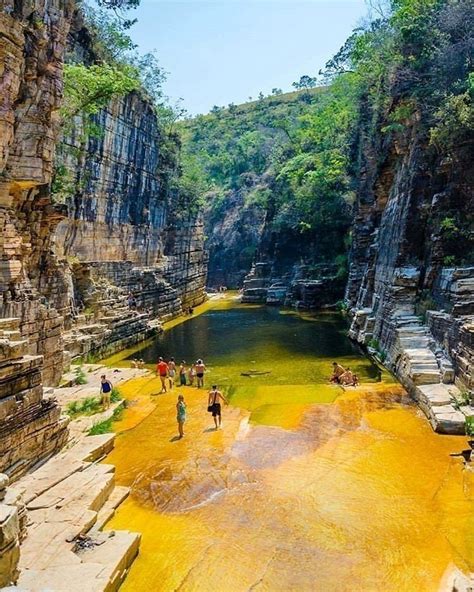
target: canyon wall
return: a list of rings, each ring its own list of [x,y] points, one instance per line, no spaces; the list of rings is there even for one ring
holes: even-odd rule
[[[67,305],[65,266],[56,256],[51,238],[56,225],[65,214],[64,210],[53,206],[49,198],[48,185],[51,179],[62,87],[62,63],[73,5],[68,1],[54,0],[46,5],[41,2],[20,3],[7,1],[0,4],[0,61],[2,65],[0,84],[0,382],[0,469],[15,478],[56,452],[65,442],[67,435],[67,420],[60,417],[60,407],[43,390],[42,381],[58,382],[62,367],[61,313]],[[54,293],[58,307],[52,307],[46,295]]]
[[[474,207],[474,174],[469,143],[460,143],[451,154],[441,153],[428,144],[420,113],[414,113],[404,130],[393,136],[391,141],[383,139],[362,142],[360,157],[363,163],[355,211],[349,278],[346,295],[352,322],[349,336],[366,345],[397,375],[424,407],[435,428],[444,431],[464,432],[464,417],[454,402],[454,381],[462,392],[474,388],[474,266],[469,264],[472,260],[472,235],[457,228],[456,242],[465,241],[456,266],[452,253],[452,238],[446,231],[456,218],[459,227],[472,228]],[[471,414],[473,408],[465,407],[466,414]]]
[[[176,205],[178,198],[163,170],[162,131],[151,103],[137,92],[114,100],[94,118],[94,123],[102,132],[83,141],[79,122],[72,136],[62,138],[57,165],[74,172],[70,194],[66,199],[68,216],[58,224],[54,236],[57,253],[71,264],[72,301],[71,318],[66,320],[66,348],[72,356],[107,354],[131,345],[145,338],[154,327],[153,319],[166,320],[203,301],[207,258],[203,245],[204,236],[202,220],[182,210]],[[131,293],[136,300],[137,310],[128,308],[127,299]],[[175,179],[178,171],[172,171]]]
[[[151,102],[137,92],[115,99],[94,118],[101,133],[86,138],[80,116],[67,134],[61,131],[59,113],[63,91],[62,74],[65,53],[77,46],[78,27],[83,27],[71,1],[54,0],[50,3],[1,1],[0,20],[0,146],[0,470],[15,479],[59,450],[67,440],[67,419],[62,417],[60,408],[42,385],[57,385],[71,358],[104,355],[136,343],[157,330],[161,321],[203,301],[207,259],[204,251],[202,222],[179,207],[175,181],[179,173],[176,164],[162,148],[164,136]],[[67,169],[72,179],[63,200],[52,190],[59,171]],[[180,140],[169,137],[177,152]],[[90,59],[90,47],[84,47],[83,55]],[[135,301],[130,306],[129,293]]]

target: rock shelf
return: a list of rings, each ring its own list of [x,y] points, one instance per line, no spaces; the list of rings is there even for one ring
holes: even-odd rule
[[[123,487],[115,488],[114,466],[97,463],[113,448],[114,434],[89,436],[36,471],[20,480],[15,486],[15,490],[22,494],[28,514],[28,535],[22,544],[19,564],[20,574],[18,585],[19,589],[30,592],[42,591],[47,589],[55,592],[94,591],[100,592],[117,590],[123,581],[130,566],[138,552],[140,535],[126,531],[113,531],[105,533],[100,530],[128,494],[128,489]]]

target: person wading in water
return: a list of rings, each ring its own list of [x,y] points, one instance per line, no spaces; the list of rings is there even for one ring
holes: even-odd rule
[[[162,357],[159,357],[159,359],[156,368],[156,373],[160,378],[161,383],[162,387],[160,394],[165,393],[167,392],[166,385],[166,380],[168,373],[168,364],[164,361]]]
[[[100,391],[101,397],[101,401],[104,409],[108,409],[110,406],[112,389],[113,389],[112,383],[106,378],[106,375],[101,375],[101,386]]]
[[[214,419],[215,427],[216,431],[221,425],[221,406],[220,399],[228,406],[228,402],[224,395],[217,389],[217,385],[213,385],[208,397],[208,411],[211,412]]]
[[[204,386],[204,374],[206,370],[206,367],[203,362],[202,359],[198,359],[196,363],[195,369],[196,369],[197,384],[197,388],[200,388]]]
[[[178,401],[176,405],[177,413],[177,419],[179,436],[180,438],[184,437],[184,423],[186,420],[186,404],[184,400],[184,396],[180,394],[178,397]]]

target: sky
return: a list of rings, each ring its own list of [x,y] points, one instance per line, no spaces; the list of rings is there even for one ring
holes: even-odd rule
[[[355,27],[360,24],[367,13],[366,0],[142,0],[139,8],[130,12],[128,17],[139,19],[129,32],[142,54],[154,49],[161,65],[169,74],[163,90],[173,104],[181,98],[189,114],[207,113],[214,105],[223,106],[232,103],[237,104],[258,97],[259,92],[269,94],[274,87],[286,91],[293,90],[291,84],[304,74],[314,76],[338,50]]]

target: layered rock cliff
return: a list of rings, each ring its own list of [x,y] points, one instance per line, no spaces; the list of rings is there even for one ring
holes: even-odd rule
[[[56,382],[60,377],[62,365],[61,318],[60,311],[67,303],[64,265],[56,256],[51,238],[54,229],[63,214],[50,203],[48,187],[51,178],[62,88],[62,62],[72,9],[71,2],[59,0],[46,4],[40,2],[20,3],[6,1],[0,4],[0,61],[2,65],[0,103],[0,374],[0,469],[15,478],[57,451],[65,443],[67,421],[60,418],[60,409],[56,402],[45,395],[41,381]],[[50,307],[43,294],[46,285],[49,292],[57,294],[58,308]]]
[[[474,415],[474,409],[470,407],[468,393],[474,386],[474,173],[472,162],[473,129],[468,117],[450,121],[453,137],[445,137],[443,142],[436,142],[437,126],[444,125],[447,115],[440,112],[455,99],[460,106],[466,101],[465,114],[469,113],[469,94],[459,94],[459,80],[469,80],[469,56],[472,50],[472,9],[467,2],[446,2],[444,8],[434,13],[426,39],[431,39],[432,29],[442,32],[440,47],[410,59],[423,71],[423,83],[408,70],[399,67],[392,72],[385,109],[378,112],[376,122],[368,99],[362,101],[358,143],[360,175],[355,207],[349,279],[346,296],[352,318],[351,337],[368,345],[397,375],[420,403],[434,427],[440,431],[464,433],[465,418]],[[419,100],[418,84],[423,84],[424,98]],[[437,104],[444,91],[445,100]]]
[[[72,2],[60,0],[47,3],[2,2],[0,16],[1,107],[0,126],[0,470],[15,478],[60,449],[67,437],[67,419],[61,418],[59,405],[44,392],[43,385],[56,385],[72,357],[112,352],[141,340],[155,330],[159,322],[203,301],[207,259],[203,246],[202,221],[179,208],[175,181],[180,171],[165,150],[163,132],[150,101],[137,92],[115,99],[94,118],[101,133],[85,138],[80,117],[76,118],[71,130],[61,136],[59,113],[62,96],[62,70],[66,50],[77,44],[77,27],[82,26]],[[63,201],[51,192],[53,174],[66,166],[73,179]],[[84,55],[90,59],[90,47],[84,47]],[[176,147],[178,138],[166,138]],[[135,301],[130,307],[129,293]]]

